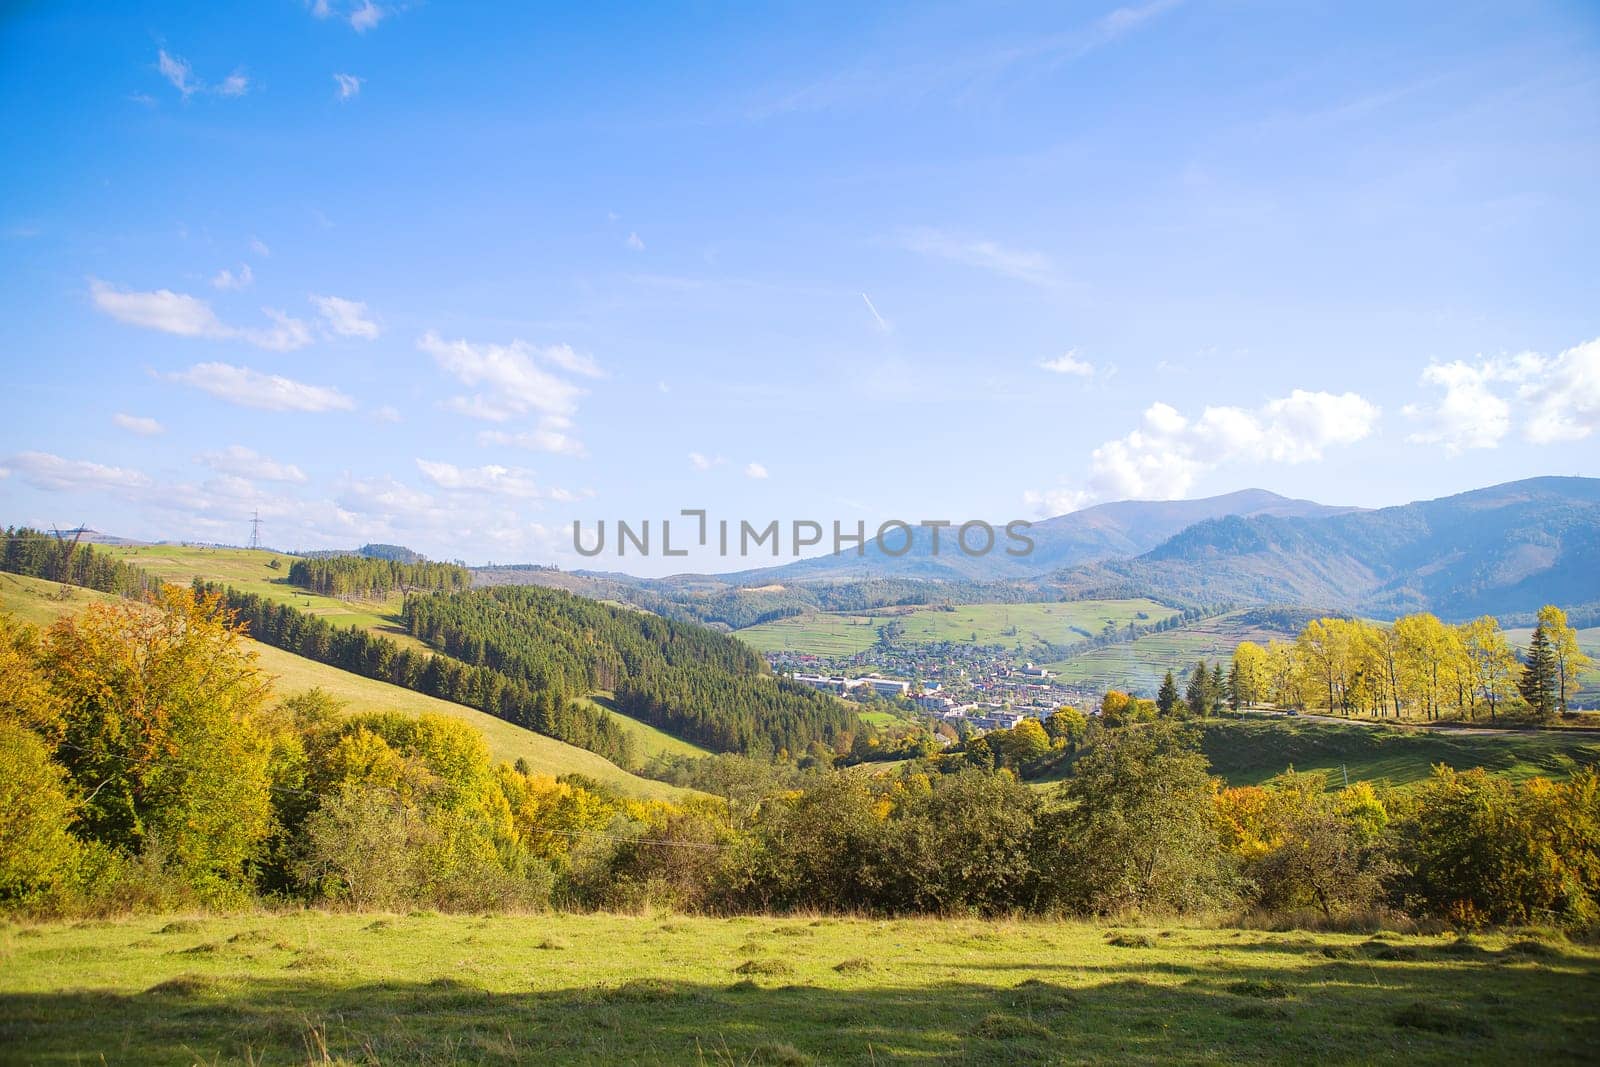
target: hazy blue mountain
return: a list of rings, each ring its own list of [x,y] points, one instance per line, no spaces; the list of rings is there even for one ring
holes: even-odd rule
[[[1425,609],[1452,619],[1530,611],[1547,602],[1577,605],[1600,600],[1600,479],[1546,477],[1520,481],[1398,507],[1320,516],[1229,516],[1199,521],[1135,558],[1068,569],[1051,576],[1051,586],[1070,595],[1137,592],[1210,602],[1325,604],[1385,617]]]

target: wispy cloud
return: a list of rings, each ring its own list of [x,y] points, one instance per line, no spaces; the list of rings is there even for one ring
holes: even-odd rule
[[[320,314],[327,329],[337,336],[376,339],[379,335],[381,327],[372,319],[366,303],[336,297],[312,294],[309,298]]]
[[[272,323],[266,327],[235,327],[222,322],[205,301],[193,296],[164,289],[152,291],[123,290],[97,279],[90,278],[90,294],[97,308],[118,321],[126,324],[185,337],[218,340],[238,339],[271,351],[293,351],[312,342],[311,331],[304,322],[275,309],[263,308],[263,313]]]
[[[463,467],[451,463],[417,458],[416,465],[425,478],[441,489],[454,492],[481,493],[523,499],[539,499],[549,496],[535,482],[532,472],[525,469],[491,464],[478,467]]]
[[[236,70],[214,86],[210,86],[196,77],[189,62],[168,52],[163,48],[158,50],[156,69],[179,93],[185,101],[197,93],[207,93],[227,97],[241,97],[249,91],[250,83],[248,76],[241,70]]]
[[[585,389],[551,371],[548,367],[595,375],[601,373],[591,358],[580,356],[564,344],[541,348],[516,339],[507,345],[444,340],[431,331],[418,340],[418,348],[432,356],[441,368],[477,393],[451,398],[448,405],[462,414],[491,421],[502,421],[535,412],[569,417],[576,412],[577,401]]]
[[[157,436],[164,432],[164,428],[160,422],[154,418],[120,413],[113,415],[113,423],[121,428],[137,435],[146,437]]]
[[[1041,361],[1038,365],[1041,369],[1058,374],[1082,377],[1092,377],[1096,371],[1092,363],[1077,358],[1077,349],[1072,349],[1058,357]]]
[[[319,413],[354,409],[354,401],[335,388],[307,384],[277,375],[264,374],[248,368],[217,362],[206,362],[168,376],[171,380],[186,384],[233,404],[270,411]]]
[[[989,239],[959,237],[934,228],[919,228],[905,232],[899,241],[902,247],[917,254],[959,263],[1044,288],[1058,288],[1066,283],[1050,258],[1042,253],[1008,247]]]
[[[339,100],[348,100],[355,97],[360,93],[364,79],[348,73],[336,73],[332,75],[336,83],[336,93]]]
[[[641,251],[645,250],[645,243],[636,232],[630,232],[624,243],[630,249],[636,251]]]
[[[204,453],[199,458],[200,462],[219,473],[247,479],[298,484],[303,484],[309,479],[297,465],[276,461],[244,446],[234,445],[222,450]]]
[[[517,432],[494,430],[481,431],[476,438],[480,445],[512,447],[526,450],[583,457],[586,453],[583,443],[571,434],[572,421],[564,416],[547,415],[540,418],[535,430]]]
[[[211,285],[220,290],[241,290],[250,286],[253,281],[253,271],[249,264],[241,264],[237,272],[226,268],[221,269],[211,280]]]
[[[4,459],[4,467],[32,487],[48,491],[119,491],[151,485],[148,476],[139,471],[87,461],[67,459],[51,453],[28,451]]]
[[[356,3],[349,0],[312,0],[308,6],[313,17],[319,19],[336,18],[344,22],[359,34],[374,28],[385,18],[392,14],[392,8],[380,6],[371,0],[360,0]]]
[[[752,479],[767,479],[770,473],[764,464],[757,462],[750,462],[744,469],[745,476]]]

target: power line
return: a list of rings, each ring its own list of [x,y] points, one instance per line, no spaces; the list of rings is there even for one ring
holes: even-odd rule
[[[260,529],[262,520],[260,519],[258,510],[253,515],[251,522],[251,533],[248,546],[251,550],[256,550],[260,549]]]

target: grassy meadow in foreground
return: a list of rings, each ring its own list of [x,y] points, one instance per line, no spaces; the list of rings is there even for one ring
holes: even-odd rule
[[[324,690],[343,703],[346,712],[393,711],[408,715],[436,714],[466,722],[482,733],[494,759],[509,762],[524,758],[535,773],[553,776],[581,772],[629,796],[666,799],[690,795],[690,791],[629,773],[596,754],[518,726],[469,707],[357,675],[252,640],[261,668],[275,679],[275,689],[280,696],[315,687]],[[52,582],[0,572],[0,609],[38,626],[47,626],[62,615],[77,611],[92,601],[115,601],[115,596],[73,587],[65,600],[60,595],[64,587]],[[652,750],[647,737],[641,741],[641,760]]]
[[[1182,927],[1114,928],[1081,923],[543,915],[491,917],[291,913],[210,918],[151,917],[6,929],[0,936],[0,1063],[520,1062],[766,1064],[924,1062],[1485,1062],[1586,1059],[1600,1043],[1600,950],[1510,933],[1478,938],[1282,933]]]

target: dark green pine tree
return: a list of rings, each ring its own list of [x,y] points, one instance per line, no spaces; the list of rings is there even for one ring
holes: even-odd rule
[[[1181,697],[1173,674],[1171,670],[1167,671],[1158,691],[1156,701],[1159,713],[1162,717],[1169,718],[1176,716]]]
[[[1534,713],[1541,718],[1552,716],[1556,712],[1558,685],[1556,656],[1542,622],[1534,630],[1519,687],[1520,691]]]
[[[1210,678],[1207,695],[1208,703],[1208,711],[1219,710],[1225,701],[1228,692],[1220,659],[1214,665]]]
[[[1210,676],[1205,661],[1198,661],[1186,687],[1185,698],[1190,713],[1195,717],[1203,718],[1208,714],[1210,703]]]
[[[1238,663],[1236,659],[1230,667],[1227,679],[1226,693],[1229,706],[1233,711],[1237,712],[1245,702],[1241,689],[1241,681]]]

